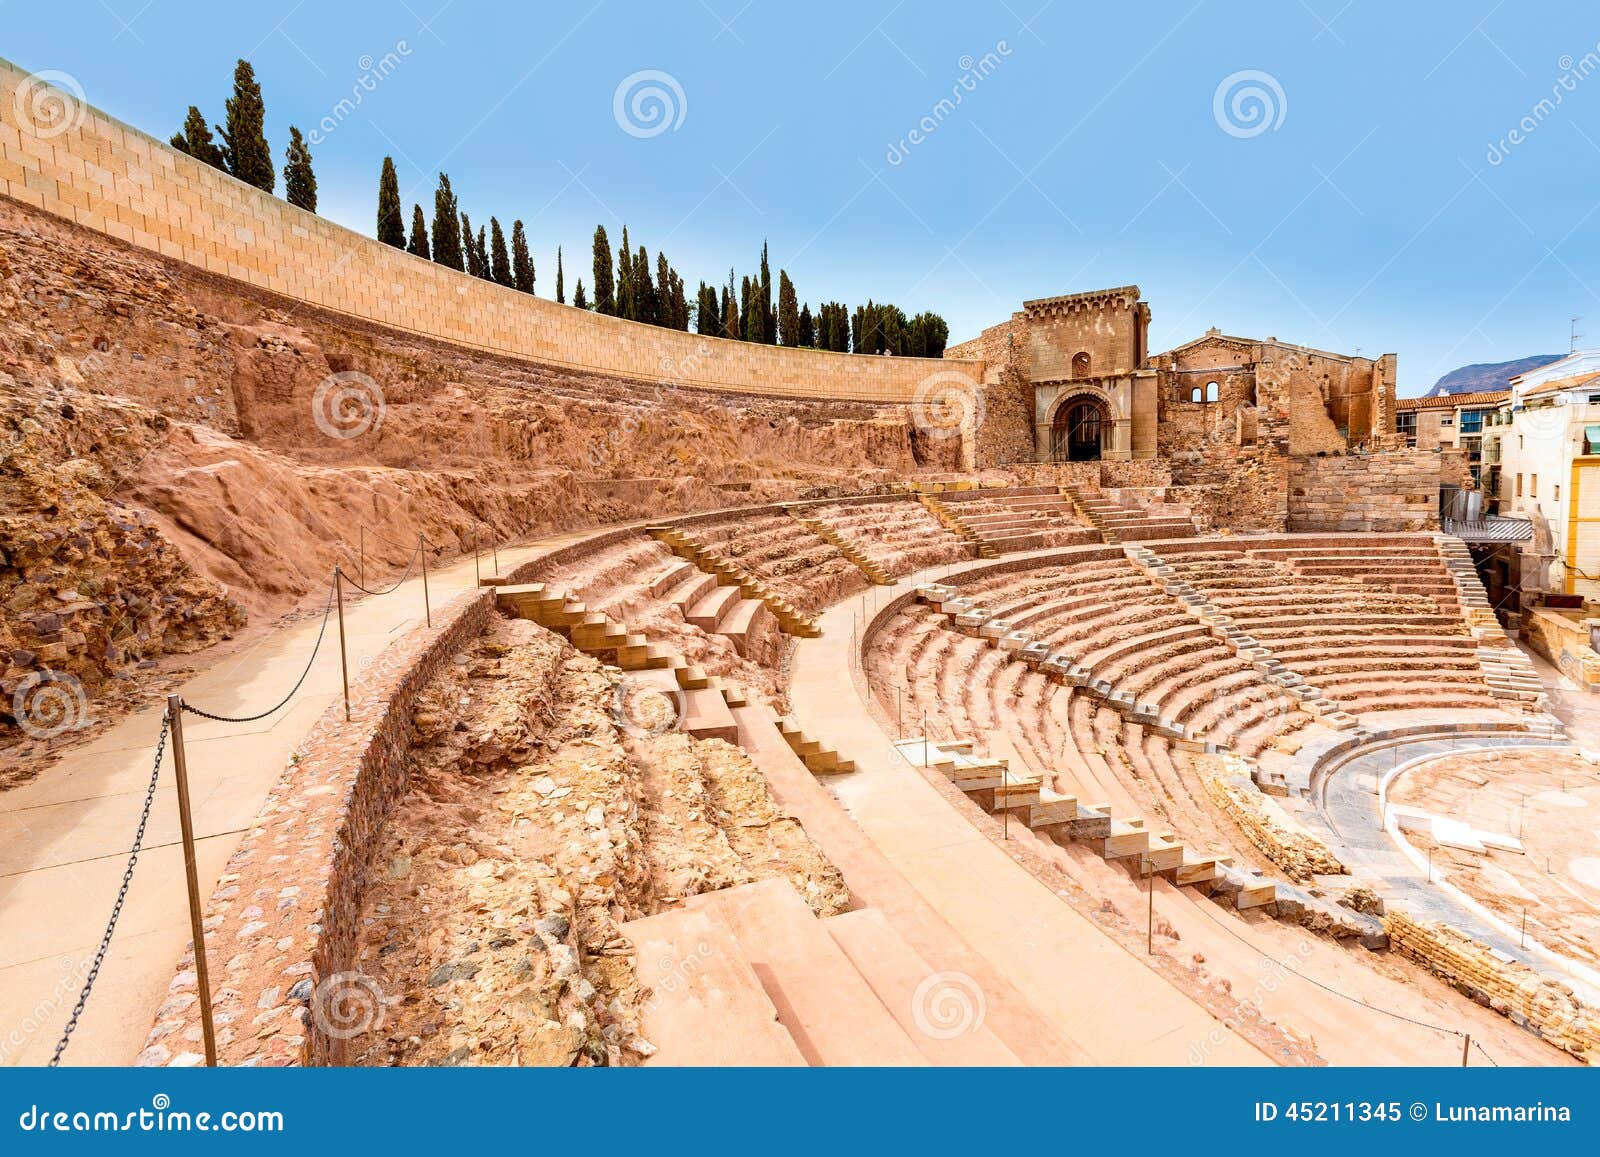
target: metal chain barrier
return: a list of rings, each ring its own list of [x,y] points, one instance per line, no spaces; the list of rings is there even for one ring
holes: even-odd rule
[[[389,587],[382,590],[373,590],[369,589],[345,573],[341,572],[343,581],[353,588],[370,596],[379,596],[391,593],[406,581],[416,561],[421,548],[420,542],[413,550],[404,570],[398,580]]]
[[[183,710],[194,715],[219,722],[234,723],[250,723],[263,719],[284,707],[298,691],[309,674],[326,633],[328,622],[332,612],[335,592],[330,582],[330,589],[318,635],[310,656],[304,669],[287,694],[273,707],[251,716],[237,717],[217,714],[183,703]]]
[[[108,950],[132,881],[154,800],[171,723],[171,715],[164,711],[151,775],[128,861],[104,932],[69,1020],[49,1062],[49,1067],[57,1067],[89,999]]]

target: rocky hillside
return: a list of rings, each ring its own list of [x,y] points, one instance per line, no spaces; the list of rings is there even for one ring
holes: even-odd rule
[[[1498,363],[1478,363],[1457,368],[1442,376],[1424,396],[1440,396],[1506,390],[1509,386],[1509,378],[1546,365],[1567,355],[1551,354],[1530,356]]]
[[[919,469],[950,470],[955,447],[915,440],[904,407],[775,400],[582,375],[416,339],[289,302],[135,250],[0,198],[0,700],[0,742],[13,735],[17,690],[68,673],[89,692],[156,656],[203,647],[237,629],[246,614],[276,615],[323,586],[336,561],[354,559],[360,525],[368,527],[368,568],[401,564],[420,532],[445,556],[471,549],[472,535],[492,527],[499,540],[740,503],[862,490]]]

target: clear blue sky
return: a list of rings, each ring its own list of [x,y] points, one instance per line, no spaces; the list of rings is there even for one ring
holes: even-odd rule
[[[1401,393],[1417,394],[1455,365],[1567,349],[1570,316],[1600,346],[1600,66],[1600,14],[1592,4],[1346,0],[940,3],[579,0],[503,7],[465,2],[189,4],[139,0],[0,0],[0,54],[31,70],[61,69],[78,78],[91,102],[164,139],[193,102],[219,121],[235,57],[250,58],[266,93],[269,137],[279,164],[291,121],[307,131],[330,115],[340,122],[314,150],[323,215],[371,234],[380,158],[395,156],[405,197],[430,211],[435,173],[444,168],[474,222],[526,220],[545,296],[553,293],[554,247],[566,247],[568,289],[587,269],[594,223],[666,252],[691,284],[753,269],[763,237],[806,301],[878,299],[945,314],[957,341],[1006,316],[1025,298],[1136,281],[1153,307],[1153,350],[1187,341],[1208,327],[1350,351],[1400,353]],[[624,131],[613,111],[618,82],[643,69],[668,73],[683,94],[670,128],[644,137]],[[1273,109],[1269,128],[1214,101],[1223,78],[1251,70]],[[334,110],[385,53],[399,62],[346,116]],[[987,54],[991,65],[951,110],[935,108]],[[937,127],[891,164],[889,151],[927,116]],[[1487,154],[1527,117],[1534,128],[1493,164]]]

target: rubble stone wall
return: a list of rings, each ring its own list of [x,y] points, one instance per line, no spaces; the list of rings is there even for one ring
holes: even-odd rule
[[[759,345],[674,331],[578,310],[457,272],[338,226],[200,162],[68,96],[66,122],[42,127],[30,121],[29,75],[0,58],[0,194],[161,255],[343,314],[468,347],[623,377],[746,393],[910,403],[929,374],[955,371],[979,380],[983,366],[969,361],[876,357]]]
[[[383,651],[351,692],[351,719],[346,722],[342,702],[331,705],[298,749],[225,867],[204,912],[219,1064],[281,1066],[340,1064],[345,1060],[338,1022],[361,1002],[379,1000],[352,970],[367,858],[404,789],[414,699],[439,669],[486,628],[493,609],[492,593],[474,590],[435,611],[433,628],[416,628]],[[146,1066],[189,1065],[204,1051],[192,949],[180,964],[137,1064]]]

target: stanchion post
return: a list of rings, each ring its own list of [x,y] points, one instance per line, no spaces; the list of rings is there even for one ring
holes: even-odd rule
[[[347,651],[342,592],[342,568],[336,564],[334,575],[335,593],[337,611],[344,707],[347,723],[351,718],[348,676]]]
[[[481,586],[481,574],[479,558],[479,535],[476,523],[473,528],[473,542],[475,577],[475,585]]]
[[[424,596],[426,625],[431,628],[431,606],[429,597],[426,550],[427,546],[424,534],[419,533],[419,553],[421,560],[422,583]]]
[[[1464,1035],[1462,1058],[1462,1067],[1468,1067],[1472,1040],[1470,1033]]]
[[[491,542],[492,554],[496,576],[501,573],[498,558],[497,532],[493,524],[489,524],[491,533]]]
[[[1144,858],[1147,883],[1147,955],[1153,955],[1153,859],[1147,854]]]
[[[175,694],[168,697],[167,705],[174,763],[174,768],[195,963],[197,991],[200,1006],[206,1066],[217,1066],[216,1046],[204,935],[202,908],[199,888],[183,729],[183,699]]]
[[[358,558],[359,583],[363,587],[367,586],[364,563],[365,545],[365,526],[361,523],[360,530],[360,544]]]

